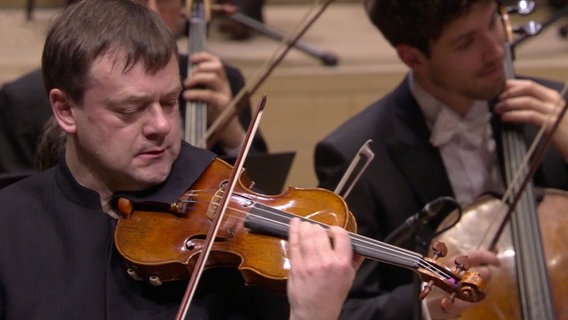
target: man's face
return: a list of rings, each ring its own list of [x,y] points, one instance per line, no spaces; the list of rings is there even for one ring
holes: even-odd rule
[[[432,86],[438,89],[438,94],[448,97],[450,101],[457,99],[461,101],[468,100],[488,100],[497,96],[503,90],[505,78],[503,63],[504,55],[504,33],[497,12],[497,6],[493,1],[474,4],[470,12],[447,26],[439,39],[431,44],[431,55],[425,64],[424,74]]]
[[[114,59],[114,55],[107,54],[95,60],[90,71],[82,104],[71,108],[76,128],[73,141],[77,158],[67,157],[80,182],[91,186],[102,183],[111,191],[124,190],[140,190],[163,182],[170,173],[171,167],[180,150],[180,143],[178,99],[181,89],[177,59],[173,55],[167,66],[154,74],[147,74],[142,63],[137,64],[125,73],[122,58]]]

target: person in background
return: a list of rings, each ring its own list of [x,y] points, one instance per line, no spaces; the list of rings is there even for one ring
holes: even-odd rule
[[[217,156],[210,151],[189,145],[180,139],[179,96],[182,90],[178,69],[177,43],[159,16],[141,5],[129,0],[82,0],[70,6],[56,18],[48,31],[42,57],[42,72],[54,117],[65,134],[64,156],[57,165],[28,177],[0,190],[0,289],[0,319],[174,319],[186,286],[183,281],[171,282],[156,286],[130,278],[114,242],[114,231],[119,215],[114,203],[117,195],[158,203],[172,203],[201,176],[208,177],[208,168]],[[237,269],[213,268],[204,271],[189,310],[190,319],[336,319],[352,282],[360,259],[354,256],[347,232],[339,227],[324,228],[295,218],[291,222],[287,252],[290,265],[287,296],[276,295],[258,287],[245,285]]]
[[[395,89],[347,121],[317,144],[315,151],[315,166],[320,186],[333,190],[361,145],[370,138],[375,157],[346,200],[358,223],[360,234],[383,241],[410,217],[439,197],[453,197],[463,206],[470,204],[483,193],[504,193],[503,161],[499,134],[500,122],[523,124],[527,134],[538,130],[551,114],[556,115],[567,104],[558,91],[562,86],[550,81],[537,82],[531,79],[507,80],[504,72],[505,40],[495,0],[479,0],[417,1],[411,0],[366,0],[365,7],[369,18],[394,48],[399,58],[409,69],[407,76]],[[438,299],[428,298],[426,313],[417,303],[419,288],[412,272],[372,261],[365,261],[359,271],[342,313],[342,319],[411,319],[423,316],[438,319],[454,317],[473,305],[458,299],[445,314]],[[548,153],[544,163],[535,176],[535,185],[566,189],[568,185],[568,119],[564,118],[553,137],[554,150]],[[418,233],[399,245],[425,254],[435,231],[447,212],[443,212],[431,219]],[[501,263],[493,252],[481,250],[467,253],[475,269],[488,281],[492,269]]]
[[[43,156],[50,154],[58,156],[45,150],[60,149],[49,140],[41,138],[45,126],[58,130],[58,126],[54,126],[46,123],[51,114],[48,98],[44,86],[39,68],[5,85],[0,90],[0,147],[3,151],[0,157],[0,174],[21,174],[25,176],[34,170],[34,163],[42,163],[42,168],[56,163],[57,158],[45,159],[35,159],[38,153]],[[182,54],[180,58],[180,75],[184,80],[183,84],[185,89],[181,97],[186,100],[205,101],[209,105],[208,121],[212,122],[244,86],[244,78],[239,70],[222,62],[219,57],[207,52],[192,55],[192,74],[188,80],[187,73],[188,57]],[[251,120],[251,110],[250,101],[246,100],[245,107],[239,115],[230,121],[218,138],[219,142],[210,149],[220,156],[233,156],[237,154],[247,128]],[[182,0],[132,0],[138,1],[158,13],[174,34],[179,34],[183,19],[182,12]],[[262,134],[258,133],[254,138],[251,152],[267,152],[268,148]],[[43,141],[44,145],[38,145],[39,141]]]

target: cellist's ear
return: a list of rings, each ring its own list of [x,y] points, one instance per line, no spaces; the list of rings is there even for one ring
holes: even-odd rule
[[[407,65],[410,69],[414,70],[421,67],[424,62],[426,58],[417,48],[407,45],[400,44],[402,45],[396,45],[395,49],[400,60]]]
[[[73,101],[69,98],[67,94],[61,90],[54,88],[49,93],[49,98],[52,109],[53,114],[60,127],[67,133],[74,133],[76,130],[76,125],[74,117],[74,105]]]

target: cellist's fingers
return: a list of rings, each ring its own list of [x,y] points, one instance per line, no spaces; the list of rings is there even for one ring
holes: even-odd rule
[[[548,121],[553,123],[562,109],[564,101],[558,92],[529,80],[509,80],[505,89],[499,97],[499,101],[495,107],[495,111],[500,114],[503,121],[522,123],[529,123],[538,126],[544,125]]]
[[[500,101],[495,107],[495,111],[500,114],[502,120],[507,122],[532,124],[538,127],[544,126],[548,133],[557,121],[560,114],[566,106],[566,101],[560,93],[530,80],[508,80],[506,90],[499,96]],[[564,116],[559,123],[552,137],[553,144],[562,155],[564,159],[568,161],[568,116]]]

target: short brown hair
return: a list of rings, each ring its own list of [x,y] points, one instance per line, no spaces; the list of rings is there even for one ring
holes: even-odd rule
[[[65,92],[78,103],[82,101],[90,68],[96,59],[109,53],[114,54],[120,54],[126,56],[125,72],[142,60],[148,73],[153,74],[166,66],[174,54],[177,59],[177,44],[175,39],[168,28],[159,16],[144,6],[130,0],[81,0],[71,5],[59,16],[49,28],[44,47],[42,58],[42,70],[47,92],[54,88],[59,88]]]

